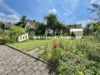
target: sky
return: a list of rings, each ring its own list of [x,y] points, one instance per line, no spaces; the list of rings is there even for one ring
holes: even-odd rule
[[[18,22],[23,15],[27,16],[27,19],[39,21],[37,22],[45,22],[44,17],[45,16],[49,14],[49,13],[53,13],[56,14],[60,22],[62,22],[66,24],[66,25],[73,24],[78,24],[82,23],[84,25],[89,22],[90,22],[90,17],[91,19],[92,14],[90,14],[88,10],[86,9],[90,7],[90,4],[95,3],[99,3],[100,5],[100,0],[0,0],[0,21],[4,21],[11,22],[15,23]]]

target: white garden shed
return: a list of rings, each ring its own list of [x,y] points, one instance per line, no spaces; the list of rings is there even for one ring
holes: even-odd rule
[[[82,38],[83,36],[83,28],[71,28],[70,31],[71,34],[72,32],[75,33],[77,39],[78,38]]]

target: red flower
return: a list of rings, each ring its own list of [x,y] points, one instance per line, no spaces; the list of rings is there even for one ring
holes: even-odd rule
[[[57,48],[57,44],[53,44],[53,47],[56,48]]]

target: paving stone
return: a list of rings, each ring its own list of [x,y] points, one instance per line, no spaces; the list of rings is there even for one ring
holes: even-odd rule
[[[2,73],[6,70],[5,69],[4,67],[0,67],[0,73]]]
[[[51,70],[51,67],[47,67],[49,66],[47,64],[37,60],[22,53],[15,50],[4,45],[0,45],[0,75],[50,75],[49,70]]]
[[[24,75],[24,72],[22,71],[17,74],[19,75]]]

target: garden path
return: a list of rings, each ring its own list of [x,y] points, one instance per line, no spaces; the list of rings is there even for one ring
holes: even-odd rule
[[[13,49],[8,47],[9,46],[1,45],[0,46],[0,75],[54,75],[53,71],[52,73],[52,69],[49,64],[48,66],[47,64],[40,61],[36,59],[22,53]]]

